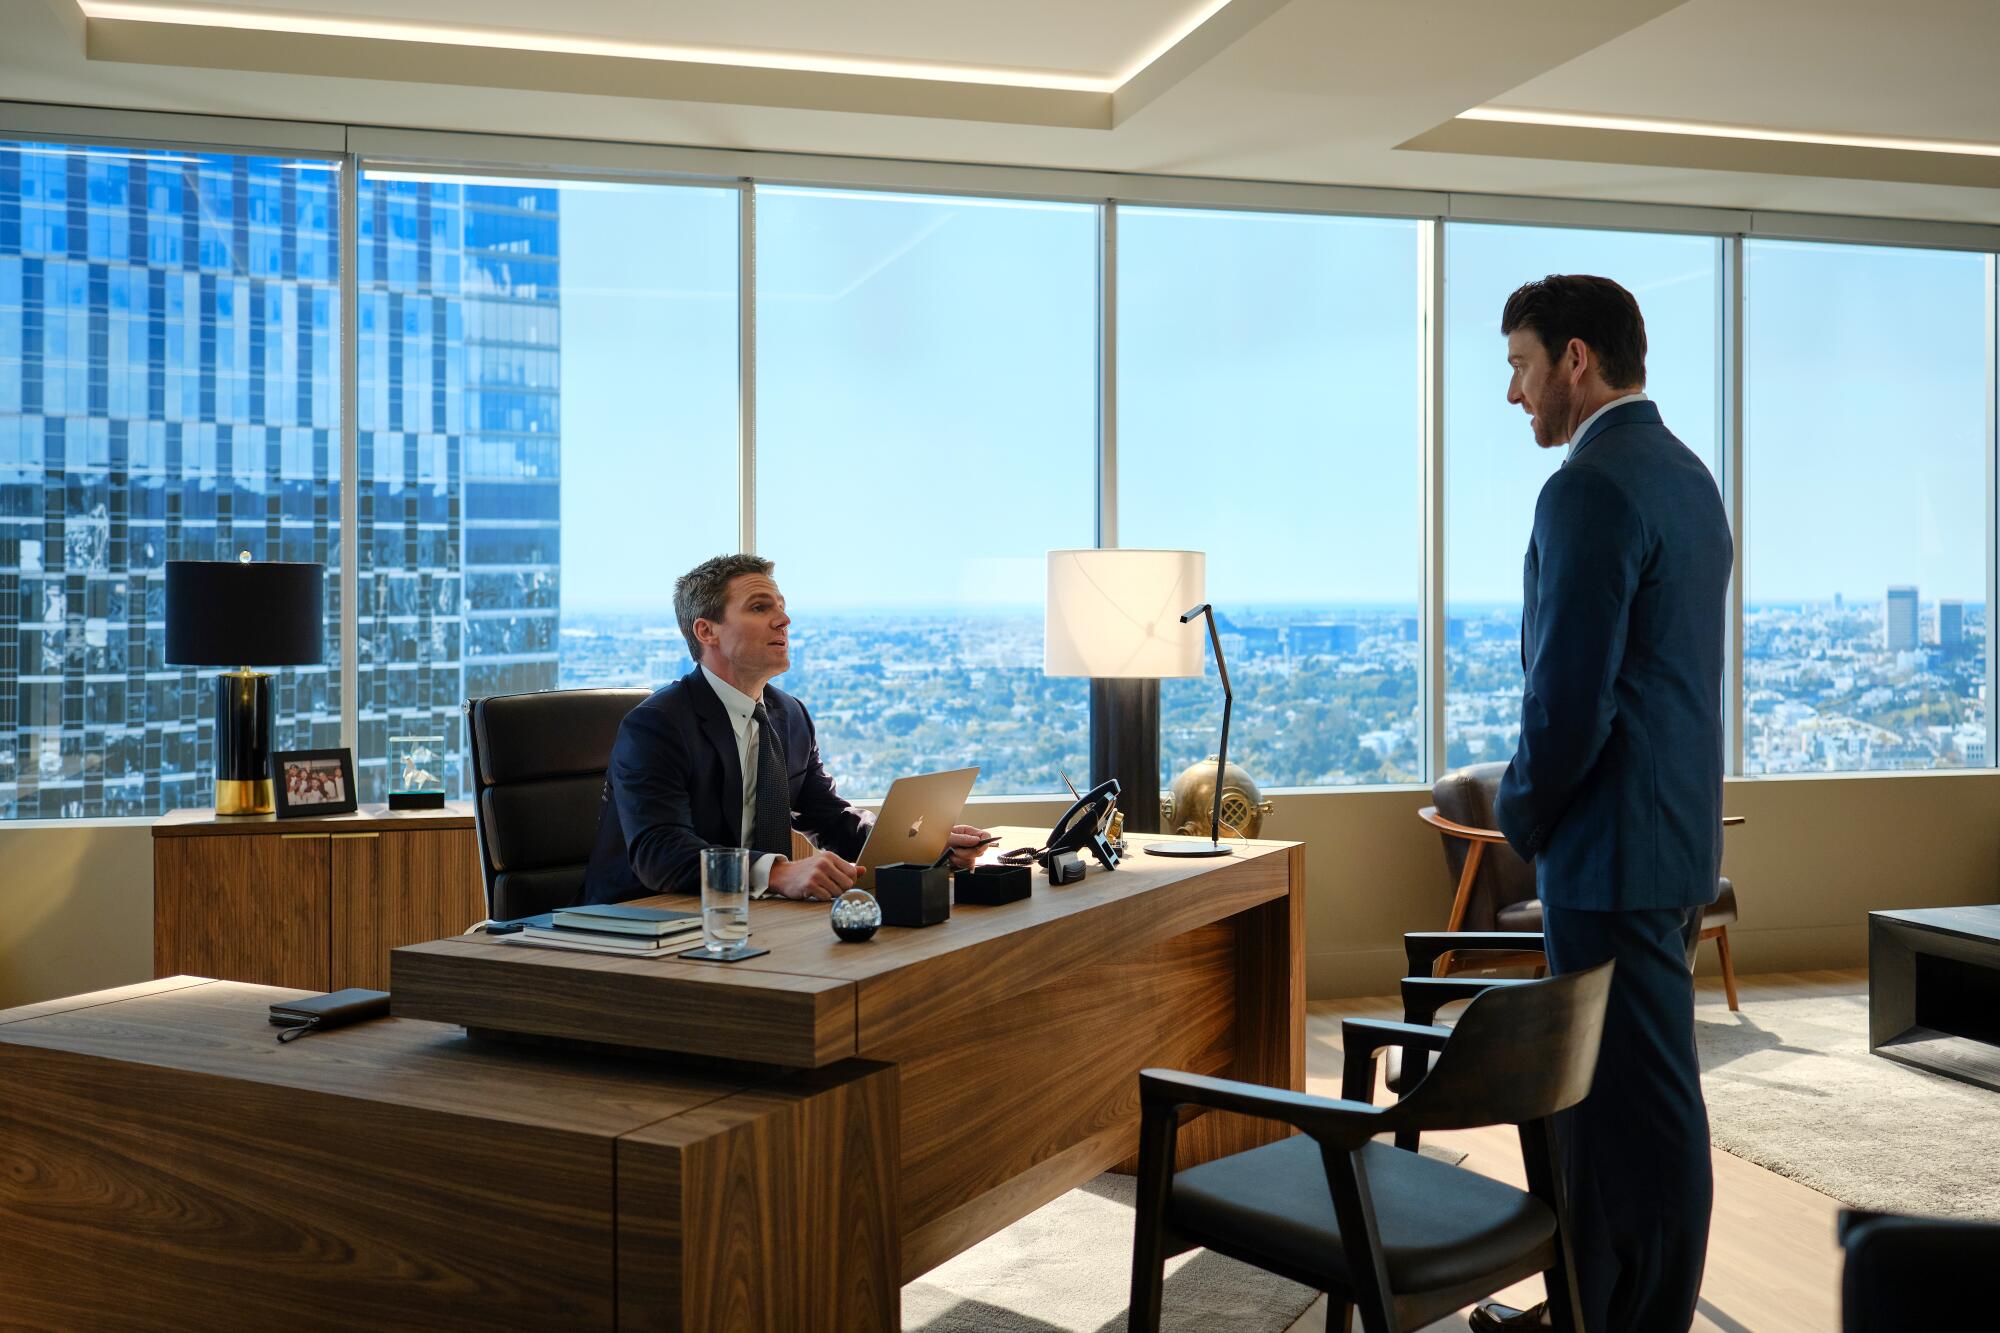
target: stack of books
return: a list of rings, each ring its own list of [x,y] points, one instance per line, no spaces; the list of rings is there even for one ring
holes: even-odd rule
[[[700,934],[701,921],[699,913],[607,903],[562,909],[550,913],[548,925],[528,924],[514,938],[523,944],[634,956],[654,956],[690,942]]]

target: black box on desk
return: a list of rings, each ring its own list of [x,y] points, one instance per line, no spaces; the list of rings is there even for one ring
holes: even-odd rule
[[[954,884],[955,903],[961,905],[998,906],[1028,898],[1032,890],[1032,871],[1026,865],[1001,865],[988,863],[956,873]]]
[[[949,870],[945,866],[914,863],[894,863],[877,867],[874,872],[875,894],[881,909],[883,925],[895,927],[921,927],[937,924],[949,919],[951,908],[951,883]]]

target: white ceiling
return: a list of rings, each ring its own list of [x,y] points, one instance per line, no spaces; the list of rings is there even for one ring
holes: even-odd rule
[[[1690,0],[1676,8],[1511,90],[1497,101],[1510,106],[1729,123],[1779,129],[2000,143],[2000,3],[1991,0],[1746,0]]]
[[[1112,77],[1122,75],[1214,6],[1212,0],[853,0],[847,4],[808,0],[679,0],[569,0],[557,7],[546,0],[407,0],[399,5],[370,0],[226,0],[229,8],[287,14],[308,11],[332,16],[568,33],[636,42],[764,51],[809,52],[966,66],[988,66]]]
[[[643,96],[618,96],[87,60],[74,0],[0,0],[0,98],[248,116],[820,153],[2000,222],[2000,189],[1743,169],[1740,155],[1701,156],[1700,143],[1671,162],[1643,152],[1506,156],[1489,147],[1449,152],[1398,149],[1471,107],[1494,104],[1806,129],[2000,141],[2000,100],[1986,66],[2000,45],[1992,0],[1909,0],[1889,10],[1867,0],[1398,0],[1291,0],[1207,58],[1173,70],[1145,103],[1109,128],[1078,128]],[[686,43],[815,46],[832,53],[1101,71],[1195,8],[1177,0],[1016,0],[1011,5],[954,0],[738,0],[703,5],[571,0],[559,10],[521,0],[408,0],[398,16],[493,24],[561,13],[564,29]],[[292,0],[327,12],[358,0]]]

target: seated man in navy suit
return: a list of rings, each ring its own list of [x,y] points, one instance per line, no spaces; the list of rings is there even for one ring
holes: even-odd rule
[[[861,868],[855,865],[875,816],[842,800],[820,760],[813,723],[801,702],[768,683],[790,667],[787,605],[772,576],[773,563],[747,553],[713,558],[676,580],[676,616],[697,668],[636,706],[620,726],[607,775],[599,832],[586,875],[585,902],[608,903],[652,894],[699,892],[699,852],[708,845],[751,848],[753,894],[828,900],[853,886]],[[986,833],[960,824],[949,837],[955,865],[970,865]],[[792,858],[794,827],[813,837],[821,850],[802,858]]]

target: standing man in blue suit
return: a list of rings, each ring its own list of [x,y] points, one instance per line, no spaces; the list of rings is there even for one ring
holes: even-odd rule
[[[1512,375],[1507,398],[1529,413],[1537,446],[1570,450],[1538,498],[1524,572],[1523,659],[1526,674],[1520,740],[1496,799],[1496,819],[1512,847],[1536,864],[1548,959],[1558,975],[1616,960],[1596,1078],[1590,1096],[1558,1121],[1584,1326],[1603,1333],[1686,1332],[1694,1318],[1704,1264],[1713,1190],[1707,1119],[1694,1040],[1691,962],[1704,906],[1716,897],[1720,859],[1723,750],[1721,706],[1726,594],[1734,558],[1726,514],[1709,469],[1669,431],[1644,391],[1646,339],[1640,309],[1629,291],[1603,277],[1558,275],[1526,284],[1509,297],[1501,317]],[[1474,1329],[1544,1326],[1546,1308],[1520,1313],[1489,1305],[1474,1312]]]

